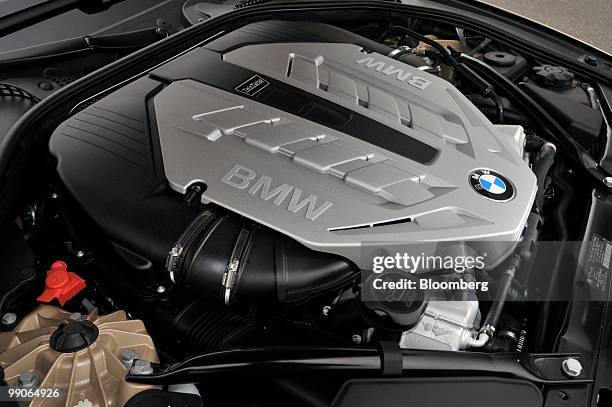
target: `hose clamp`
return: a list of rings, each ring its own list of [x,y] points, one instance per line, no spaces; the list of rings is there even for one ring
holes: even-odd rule
[[[485,333],[489,338],[492,338],[494,336],[495,330],[496,330],[494,326],[490,325],[486,324],[488,325],[483,326],[480,330],[481,333]]]
[[[238,278],[241,261],[250,240],[251,232],[251,227],[243,227],[235,243],[225,272],[222,279],[223,296],[225,305],[229,305],[233,288]]]
[[[171,248],[168,253],[166,260],[166,271],[168,272],[170,280],[174,283],[176,283],[175,274],[179,268],[184,254],[189,246],[197,235],[202,231],[212,218],[213,213],[209,210],[205,210],[196,217],[185,230],[175,244]]]

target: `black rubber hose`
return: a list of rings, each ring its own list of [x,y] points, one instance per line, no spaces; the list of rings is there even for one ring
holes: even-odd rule
[[[544,143],[540,151],[540,156],[534,167],[534,172],[536,176],[538,185],[538,192],[536,196],[535,207],[528,219],[527,226],[522,239],[517,246],[514,255],[510,258],[499,279],[499,284],[495,299],[488,313],[482,328],[489,331],[489,335],[496,327],[512,286],[517,270],[519,270],[522,264],[531,260],[543,221],[540,212],[543,202],[543,197],[545,181],[548,173],[553,163],[556,150],[553,144],[548,143]]]
[[[527,226],[523,238],[519,243],[513,255],[507,263],[500,276],[496,296],[483,324],[483,329],[491,336],[494,331],[511,289],[516,273],[521,267],[521,265],[531,260],[542,224],[542,218],[539,211],[535,210],[529,215]]]
[[[495,103],[497,116],[496,116],[498,124],[503,124],[505,120],[504,113],[505,115],[504,109],[504,105],[502,100],[501,97],[494,92],[490,92],[489,95],[490,97],[493,101]]]
[[[350,261],[333,254],[316,252],[286,236],[271,230],[246,223],[236,217],[227,215],[219,218],[199,233],[184,250],[184,257],[174,274],[175,283],[183,283],[199,292],[223,300],[226,304],[237,303],[301,303],[315,296],[332,291],[348,283],[358,276],[358,270]]]
[[[537,208],[541,211],[543,207],[545,187],[547,175],[554,161],[556,153],[556,147],[550,143],[545,143],[540,150],[539,157],[533,167],[533,171],[536,175],[538,188],[535,200]]]
[[[522,114],[514,110],[509,110],[504,106],[504,113],[503,117],[504,121],[504,124],[513,124],[525,126],[528,121]],[[492,120],[497,120],[499,116],[499,112],[497,106],[481,104],[482,103],[474,103],[484,114]]]
[[[495,327],[496,327],[510,290],[516,271],[520,267],[521,261],[521,257],[516,253],[511,259],[510,264],[504,269],[500,278],[495,300],[492,305],[483,324],[483,329],[494,331]]]

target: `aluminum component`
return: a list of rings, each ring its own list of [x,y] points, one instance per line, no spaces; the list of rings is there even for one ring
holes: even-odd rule
[[[370,269],[373,250],[383,248],[390,252],[407,251],[414,247],[410,242],[432,242],[431,254],[440,248],[441,242],[468,242],[477,252],[486,253],[486,268],[496,266],[513,248],[523,229],[536,192],[535,176],[522,158],[523,130],[517,126],[495,126],[454,87],[442,79],[382,55],[364,54],[360,47],[352,44],[279,43],[244,46],[222,56],[226,62],[245,67],[351,110],[383,125],[396,135],[405,135],[405,142],[385,145],[385,135],[350,135],[242,96],[193,80],[174,81],[153,98],[165,173],[171,187],[183,195],[194,182],[208,185],[202,196],[202,203],[211,202],[289,236],[312,249],[344,256],[364,269]],[[509,180],[505,187],[514,191],[514,196],[503,202],[487,199],[470,185],[469,176],[476,170],[492,170]],[[417,143],[420,152],[401,150],[404,143]],[[169,256],[169,270],[175,266],[177,254]]]
[[[416,326],[402,334],[400,341],[400,347],[406,349],[451,350],[456,351],[463,350],[469,347],[476,347],[484,345],[488,340],[488,336],[474,338],[475,331],[478,327],[480,316],[478,301],[430,301],[421,319]],[[481,338],[484,343],[479,345]]]
[[[579,377],[582,371],[582,366],[579,360],[572,358],[566,358],[562,363],[562,369],[563,373],[569,377]]]
[[[156,386],[128,383],[124,379],[129,370],[123,362],[122,354],[129,349],[134,350],[142,357],[152,361],[159,362],[156,349],[142,322],[138,320],[128,320],[125,312],[121,311],[101,316],[95,310],[82,317],[96,326],[99,332],[97,339],[89,346],[79,351],[62,353],[52,349],[49,342],[51,336],[61,326],[75,322],[70,318],[75,315],[54,306],[41,305],[30,314],[23,318],[12,331],[0,333],[0,366],[4,372],[6,382],[8,386],[27,386],[37,381],[36,385],[46,388],[60,388],[65,390],[65,399],[60,402],[62,406],[75,406],[84,400],[90,400],[90,405],[101,406],[122,406],[135,394],[146,389],[157,388]],[[50,407],[59,405],[57,399],[37,399],[30,403],[32,407]]]
[[[490,335],[485,331],[481,330],[475,335],[468,339],[466,343],[466,348],[478,348],[482,347],[491,339],[492,335]]]

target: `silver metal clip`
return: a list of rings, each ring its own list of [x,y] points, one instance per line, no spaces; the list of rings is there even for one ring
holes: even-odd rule
[[[183,247],[181,245],[177,244],[169,250],[168,256],[166,260],[166,269],[169,273],[170,279],[175,284],[174,273],[177,265],[181,255],[183,251]]]

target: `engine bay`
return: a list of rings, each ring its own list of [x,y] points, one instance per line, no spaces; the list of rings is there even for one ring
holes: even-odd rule
[[[331,13],[309,18],[288,15],[235,23],[191,48],[96,95],[72,103],[70,113],[41,128],[45,172],[20,200],[17,219],[4,231],[7,240],[24,242],[9,251],[22,262],[34,264],[14,278],[23,289],[6,295],[0,340],[0,362],[7,385],[66,386],[70,407],[87,398],[94,405],[122,405],[145,391],[172,390],[201,397],[212,405],[273,405],[254,381],[243,394],[227,394],[232,385],[214,377],[225,351],[234,364],[326,365],[329,358],[381,348],[424,354],[422,370],[453,354],[503,358],[510,354],[569,354],[568,326],[579,310],[570,306],[579,263],[592,267],[595,243],[583,249],[583,239],[596,240],[604,259],[612,245],[593,228],[603,223],[592,202],[608,195],[592,191],[612,185],[606,166],[610,129],[597,83],[562,66],[526,53],[475,30],[392,12],[354,20]],[[284,404],[307,399],[313,387],[328,402],[343,377],[290,379],[272,378]],[[105,367],[92,388],[78,384],[85,372],[99,371],[102,359]],[[426,289],[404,289],[424,277],[431,285]],[[291,359],[289,347],[299,348],[307,361]],[[590,275],[586,288],[608,283]]]

